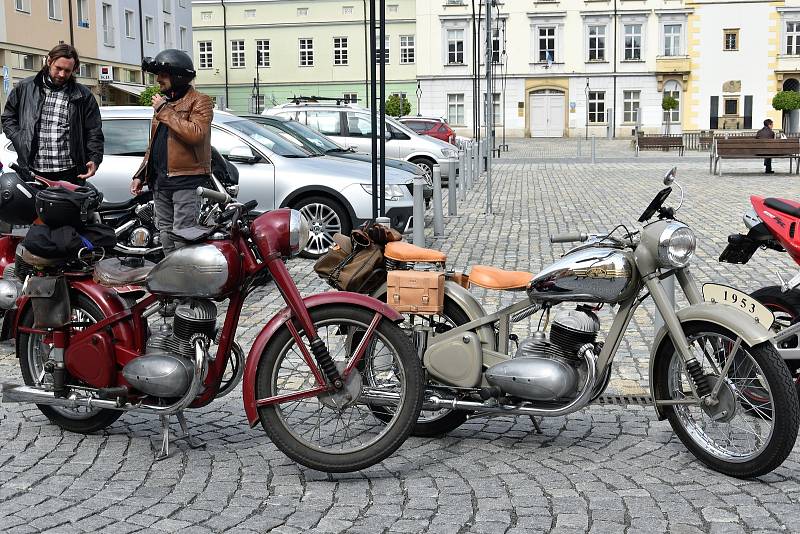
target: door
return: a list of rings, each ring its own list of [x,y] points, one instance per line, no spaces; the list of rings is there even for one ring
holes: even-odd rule
[[[530,94],[529,106],[530,108],[530,122],[529,129],[531,133],[531,137],[563,137],[564,125],[564,93],[550,90],[542,90]]]

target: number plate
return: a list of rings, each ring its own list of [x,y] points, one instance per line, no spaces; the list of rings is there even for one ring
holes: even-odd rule
[[[708,283],[703,285],[702,289],[704,300],[708,302],[713,302],[725,304],[735,307],[745,312],[766,328],[769,329],[774,321],[774,316],[770,310],[751,296],[739,290],[726,286],[712,283]]]

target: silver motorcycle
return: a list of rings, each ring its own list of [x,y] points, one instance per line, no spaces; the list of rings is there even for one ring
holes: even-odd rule
[[[455,429],[472,414],[529,415],[538,429],[536,417],[563,416],[588,406],[602,395],[610,380],[613,360],[636,308],[651,296],[664,322],[652,342],[649,374],[652,399],[659,419],[667,419],[680,439],[696,457],[714,470],[736,477],[755,477],[778,467],[792,451],[800,422],[800,408],[789,373],[771,342],[772,312],[746,294],[728,286],[706,284],[700,289],[688,268],[696,248],[696,234],[675,216],[683,201],[683,188],[678,208],[664,207],[676,175],[674,167],[664,178],[665,185],[638,219],[643,228],[631,230],[622,225],[605,234],[569,233],[550,237],[552,243],[582,242],[538,274],[504,271],[490,266],[473,266],[469,275],[447,271],[442,314],[436,315],[406,315],[405,327],[414,340],[428,374],[424,407],[415,428],[416,435],[436,435]],[[390,242],[385,251],[388,269],[444,268],[446,257],[439,251],[410,248],[406,243],[396,255]],[[471,286],[525,293],[520,302],[490,314],[467,289]],[[676,311],[662,281],[674,275],[689,305]],[[537,328],[523,341],[511,332],[511,325],[540,313]],[[598,311],[605,305],[617,308],[605,342],[598,341],[600,326]],[[570,309],[557,313],[557,306]]]

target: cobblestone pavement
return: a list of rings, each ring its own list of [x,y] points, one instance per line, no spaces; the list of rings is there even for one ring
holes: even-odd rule
[[[267,532],[428,532],[435,533],[610,532],[722,532],[800,531],[800,444],[780,469],[759,479],[744,481],[722,476],[700,465],[674,435],[668,423],[657,421],[652,407],[595,406],[566,417],[544,419],[542,435],[536,434],[528,417],[475,418],[444,438],[411,438],[391,458],[364,472],[333,477],[297,466],[276,449],[260,429],[246,426],[240,391],[188,415],[188,423],[207,448],[192,451],[181,444],[171,458],[155,464],[153,445],[158,438],[157,418],[126,414],[103,433],[85,436],[59,431],[32,406],[0,405],[0,531],[9,532]],[[695,272],[702,281],[722,281],[750,290],[775,281],[774,269],[792,275],[794,267],[779,254],[759,251],[748,266],[719,265],[716,261],[729,233],[739,231],[750,193],[800,198],[799,178],[786,174],[762,176],[759,161],[728,164],[724,180],[709,176],[704,158],[658,156],[659,161],[632,158],[593,165],[571,162],[529,163],[537,154],[526,142],[516,141],[495,168],[493,215],[484,215],[485,197],[480,182],[458,206],[459,216],[446,219],[446,239],[430,239],[428,243],[447,252],[454,267],[478,263],[535,271],[558,257],[565,249],[548,245],[547,234],[568,230],[598,231],[634,221],[661,185],[660,176],[675,162],[687,196],[680,215],[700,236]],[[647,391],[647,353],[653,330],[653,307],[641,307],[618,353],[610,392],[635,394]],[[262,325],[282,305],[277,293],[268,289],[250,298],[237,332],[246,350]],[[303,294],[323,290],[308,261],[296,259],[289,263]],[[0,344],[0,382],[21,382],[12,344]],[[487,310],[509,303],[515,295],[476,291]],[[557,153],[560,142],[534,143]],[[528,326],[523,321],[515,331],[524,338]]]

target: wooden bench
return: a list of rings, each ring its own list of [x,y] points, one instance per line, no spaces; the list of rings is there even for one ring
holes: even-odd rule
[[[756,159],[769,158],[790,160],[790,173],[800,173],[800,139],[758,139],[751,137],[734,137],[730,138],[715,138],[710,155],[709,172],[721,176],[722,172],[721,159]]]
[[[681,157],[684,153],[684,148],[683,137],[679,135],[675,136],[665,135],[653,135],[647,136],[641,135],[636,138],[635,152],[637,157],[640,150],[653,149],[667,150],[671,148],[677,148]]]

